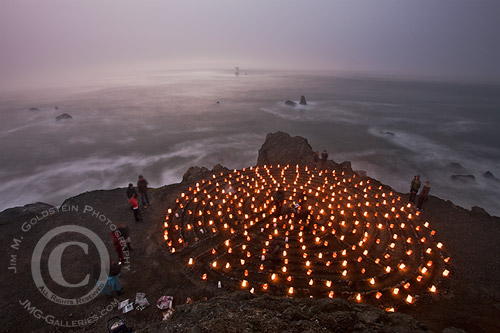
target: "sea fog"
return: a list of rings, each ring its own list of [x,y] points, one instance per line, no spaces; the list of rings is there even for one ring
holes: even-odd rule
[[[143,174],[153,187],[179,182],[187,168],[192,165],[211,167],[218,163],[233,169],[255,165],[258,151],[267,133],[279,130],[306,137],[315,150],[328,150],[330,158],[338,162],[350,160],[354,170],[361,170],[402,192],[408,192],[411,179],[416,174],[431,182],[431,194],[468,208],[477,204],[493,215],[500,215],[500,181],[483,177],[487,170],[500,179],[500,85],[448,83],[372,78],[337,77],[323,73],[289,73],[254,70],[236,77],[231,71],[187,71],[151,73],[53,89],[0,92],[0,138],[2,145],[2,163],[0,169],[0,210],[37,201],[60,205],[64,199],[89,190],[125,187],[130,182],[135,183],[139,174]],[[304,94],[309,105],[292,107],[282,103],[288,99],[297,101]],[[475,182],[452,181],[450,175],[475,175]],[[63,113],[69,113],[74,119],[56,122],[55,117]]]

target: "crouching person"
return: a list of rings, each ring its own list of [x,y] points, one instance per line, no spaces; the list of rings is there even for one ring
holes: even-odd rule
[[[111,261],[109,274],[107,279],[107,283],[103,291],[108,299],[112,298],[113,291],[117,291],[116,292],[119,297],[122,294],[123,290],[121,286],[120,280],[121,272],[121,265],[112,260]]]

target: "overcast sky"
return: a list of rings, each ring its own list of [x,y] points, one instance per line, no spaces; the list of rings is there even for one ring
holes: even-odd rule
[[[466,80],[500,81],[500,1],[465,0],[345,0],[197,0],[0,0],[0,81],[5,81],[20,76],[83,69],[114,67],[131,68],[143,66],[150,68],[212,67],[231,68],[238,65],[243,68],[310,69],[321,69]]]

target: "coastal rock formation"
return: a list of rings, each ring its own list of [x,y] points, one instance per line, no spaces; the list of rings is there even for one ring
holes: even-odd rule
[[[307,102],[304,95],[301,95],[300,101],[299,104],[302,105],[307,105]]]
[[[4,317],[3,331],[54,332],[54,326],[34,317],[28,308],[19,305],[20,300],[30,300],[30,305],[64,322],[91,318],[112,304],[105,296],[99,295],[90,303],[70,307],[57,304],[47,299],[34,284],[31,272],[31,261],[34,247],[47,232],[61,226],[72,225],[84,226],[97,234],[104,243],[110,255],[117,258],[110,240],[110,225],[123,223],[129,227],[134,251],[130,252],[130,271],[124,268],[121,280],[125,293],[116,299],[134,300],[137,292],[144,292],[152,305],[141,311],[136,310],[124,315],[114,307],[104,315],[71,329],[76,332],[95,332],[106,331],[107,320],[115,316],[123,317],[127,324],[142,332],[156,332],[162,330],[174,332],[234,331],[243,332],[279,331],[298,332],[419,332],[427,329],[437,332],[491,332],[500,331],[498,320],[498,301],[500,297],[500,254],[497,249],[500,242],[500,218],[486,215],[480,208],[466,209],[431,195],[420,216],[428,220],[450,254],[452,267],[449,279],[438,285],[438,292],[423,294],[418,300],[418,305],[402,305],[394,314],[356,301],[348,302],[341,299],[315,299],[291,297],[254,296],[249,291],[230,293],[224,284],[218,290],[216,281],[204,281],[198,276],[193,276],[186,267],[189,258],[199,256],[198,250],[212,249],[218,238],[208,238],[201,248],[186,248],[183,253],[169,254],[164,242],[164,225],[167,208],[175,204],[181,193],[196,185],[188,180],[197,177],[212,177],[213,172],[223,172],[224,167],[218,164],[211,171],[206,168],[190,168],[185,176],[187,182],[150,189],[150,200],[154,204],[146,209],[142,208],[144,223],[135,223],[126,198],[126,188],[86,192],[68,199],[62,204],[77,207],[77,211],[61,212],[36,221],[27,233],[20,228],[25,222],[53,206],[41,203],[8,209],[0,213],[0,240],[4,245],[4,268],[8,268],[12,255],[17,255],[16,274],[6,270],[0,292],[3,296],[0,309]],[[80,281],[100,259],[97,253],[84,254],[78,246],[69,246],[63,262],[64,277],[69,281]],[[162,295],[174,295],[174,314],[169,320],[161,321],[161,313],[153,303]],[[311,151],[304,154],[306,159],[312,150],[306,140],[278,132],[267,136],[274,140],[303,145],[303,149]],[[68,233],[62,241],[82,241],[78,234]],[[266,152],[278,153],[283,147],[267,147],[270,143],[266,139]],[[12,249],[13,239],[22,239],[19,250]],[[375,179],[368,179],[375,190],[379,184],[390,190]],[[187,298],[197,300],[193,304],[185,305]],[[405,199],[406,195],[394,191],[394,195]],[[349,162],[344,162],[336,167],[349,167]],[[301,153],[288,147],[293,154]],[[282,159],[291,159],[283,154]]]
[[[182,180],[183,184],[185,182],[190,182],[207,177],[210,173],[209,169],[205,167],[201,167],[193,166],[194,167],[189,167],[187,171],[184,174]]]
[[[64,113],[60,115],[55,118],[56,121],[70,120],[74,118],[73,117],[67,113]]]
[[[488,171],[486,171],[483,175],[483,177],[489,180],[492,180],[498,182],[500,181],[500,179],[495,176],[492,172]]]
[[[229,169],[225,167],[220,164],[216,164],[212,169],[212,172],[225,172],[229,171]]]
[[[486,216],[490,216],[490,215],[484,208],[477,206],[472,206],[471,209],[471,211],[473,214]]]
[[[449,163],[446,168],[450,171],[457,174],[459,173],[463,173],[467,171],[461,164],[456,162],[451,162],[453,163]]]
[[[279,164],[284,165],[288,164],[295,165],[297,164],[303,166],[310,165],[313,157],[313,151],[311,146],[305,138],[297,136],[292,138],[289,134],[282,132],[277,132],[275,133],[271,133],[266,136],[266,140],[259,151],[257,163],[258,166],[269,165],[275,165]]]
[[[28,204],[24,206],[11,208],[5,210],[0,213],[0,220],[2,222],[16,219],[19,221],[27,219],[27,217],[35,215],[40,214],[51,209],[55,207],[46,203],[38,202],[34,203]]]
[[[299,103],[296,102],[291,100],[287,100],[283,103],[288,106],[292,106],[294,107],[298,105],[298,104],[303,105],[307,105],[307,103],[306,99],[304,95],[301,95]]]
[[[32,107],[31,106],[30,111],[40,111],[40,109],[36,107]]]
[[[183,176],[182,182],[184,183],[186,182],[190,182],[194,181],[208,177],[211,173],[215,173],[226,172],[230,170],[220,164],[216,164],[211,170],[205,167],[196,167],[198,166],[189,167],[188,169]]]
[[[466,183],[475,183],[476,180],[474,175],[451,175],[450,178],[454,181]]]

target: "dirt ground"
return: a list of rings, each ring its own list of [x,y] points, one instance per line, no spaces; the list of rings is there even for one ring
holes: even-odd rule
[[[398,331],[418,331],[428,329],[439,332],[446,328],[453,327],[470,332],[500,332],[500,218],[474,213],[432,196],[426,204],[422,215],[438,233],[452,259],[452,269],[446,294],[423,297],[413,306],[404,307],[401,311],[413,317],[426,327],[419,324],[406,317],[404,326],[398,326],[385,313],[380,313],[368,324],[359,317],[360,313],[378,310],[372,307],[351,309],[348,303],[345,317],[335,315],[322,300],[260,299],[250,295],[232,294],[228,291],[208,287],[189,275],[182,257],[168,254],[163,241],[163,222],[167,208],[174,202],[178,193],[185,190],[190,183],[168,186],[150,191],[152,206],[142,210],[144,224],[136,224],[126,198],[125,189],[87,192],[66,201],[65,206],[77,207],[78,211],[60,212],[35,222],[27,231],[23,229],[23,223],[47,210],[47,206],[33,207],[32,211],[12,210],[0,213],[1,240],[3,244],[2,259],[3,266],[0,307],[3,326],[1,330],[6,332],[35,331],[55,332],[64,331],[98,332],[106,331],[106,321],[117,315],[140,331],[158,331],[167,328],[171,331],[202,331],[203,326],[211,330],[230,331],[231,327],[244,331],[272,331],[276,329],[292,331],[320,331],[322,327],[332,331],[369,330]],[[45,298],[36,287],[31,272],[31,257],[36,244],[47,231],[59,226],[68,225],[84,226],[97,234],[104,242],[111,256],[116,257],[111,242],[109,225],[101,220],[101,216],[117,225],[123,223],[129,227],[134,251],[130,252],[129,261],[122,270],[121,282],[124,289],[123,295],[110,300],[101,295],[82,305],[58,305]],[[89,270],[95,270],[98,252],[90,250],[86,257],[74,251],[82,251],[77,247],[70,247],[66,250],[72,260],[64,259],[62,263],[64,277],[73,284],[81,281]],[[117,311],[113,302],[129,299],[134,302],[136,292],[144,292],[151,305],[142,311],[135,310],[126,314]],[[154,306],[161,295],[174,295],[174,308],[178,309],[170,321],[161,322],[161,311]],[[316,315],[299,313],[303,307],[319,306]],[[243,317],[250,324],[243,326],[233,326],[231,322],[241,322]],[[245,308],[245,317],[239,315],[237,309],[231,312],[232,307]],[[73,326],[72,321],[86,321],[83,327]],[[228,310],[207,313],[206,307]],[[193,305],[184,305],[189,296],[196,301]],[[275,307],[259,310],[265,302]],[[339,327],[327,321],[337,317]],[[275,316],[287,310],[290,317]],[[68,236],[68,240],[79,241],[77,236]],[[57,294],[57,286],[47,285]],[[56,320],[65,327],[51,325]],[[262,321],[273,321],[264,327]],[[285,324],[276,319],[281,317]],[[28,300],[31,309],[25,305]]]

